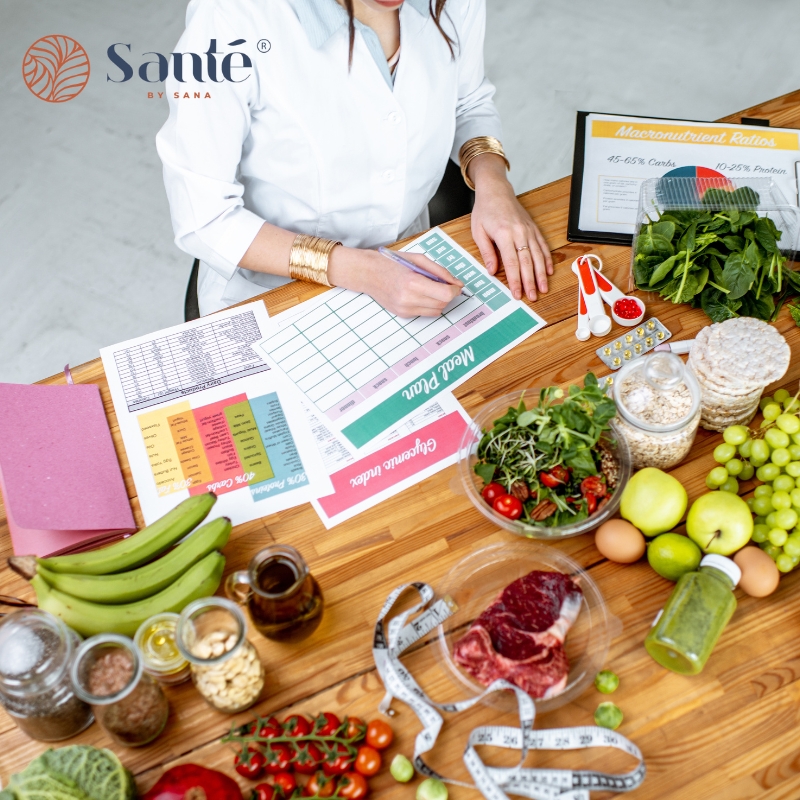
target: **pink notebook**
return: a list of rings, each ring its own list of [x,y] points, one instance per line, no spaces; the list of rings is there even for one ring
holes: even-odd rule
[[[56,386],[0,384],[0,485],[15,555],[43,556],[85,549],[134,531],[135,525],[98,387],[93,384]]]

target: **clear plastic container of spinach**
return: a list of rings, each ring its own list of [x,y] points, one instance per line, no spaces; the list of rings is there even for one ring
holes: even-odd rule
[[[775,181],[768,178],[733,179],[719,178],[665,177],[646,180],[641,186],[639,209],[633,243],[631,270],[631,287],[658,294],[662,299],[702,309],[714,323],[739,316],[750,316],[773,322],[786,302],[793,316],[800,325],[800,309],[792,301],[800,295],[800,275],[796,261],[800,243],[800,209],[788,203]]]

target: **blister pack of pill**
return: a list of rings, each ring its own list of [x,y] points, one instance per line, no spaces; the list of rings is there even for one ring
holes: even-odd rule
[[[637,327],[626,332],[613,341],[595,350],[601,361],[613,370],[621,368],[625,363],[645,354],[669,339],[673,335],[657,318],[653,317],[644,321]]]

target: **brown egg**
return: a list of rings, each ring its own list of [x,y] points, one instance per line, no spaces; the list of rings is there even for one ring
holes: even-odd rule
[[[646,544],[643,534],[633,524],[621,519],[613,519],[604,523],[597,529],[595,537],[595,544],[599,552],[609,560],[619,563],[632,563],[641,558],[645,552]]]
[[[734,555],[734,562],[741,568],[742,576],[738,586],[747,594],[754,597],[764,597],[775,591],[779,584],[780,574],[772,558],[758,547],[752,546],[747,546]]]

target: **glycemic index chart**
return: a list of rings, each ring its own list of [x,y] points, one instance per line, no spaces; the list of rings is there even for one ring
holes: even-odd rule
[[[436,228],[404,248],[406,252],[424,253],[464,282],[469,297],[459,296],[437,317],[400,318],[386,311],[367,295],[336,288],[279,317],[269,337],[256,345],[307,396],[317,411],[336,426],[357,447],[361,447],[434,396],[445,387],[449,389],[545,323],[540,317],[512,298],[508,290],[441,230]]]

